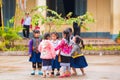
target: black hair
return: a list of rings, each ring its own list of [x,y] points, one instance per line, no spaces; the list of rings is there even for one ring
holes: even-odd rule
[[[69,44],[70,40],[70,33],[68,29],[67,29],[63,31],[63,35],[64,34],[67,36],[65,38],[68,42]]]
[[[56,35],[57,39],[59,39],[59,36],[57,32],[52,32],[51,35],[53,34]]]
[[[81,43],[83,50],[85,47],[84,43],[81,37],[77,35],[75,37],[75,42],[76,44],[80,44]]]
[[[50,34],[49,33],[45,33],[44,35],[44,39],[48,40],[48,37],[50,37]]]
[[[40,31],[36,29],[32,31],[34,32],[32,33],[40,33]]]
[[[72,32],[72,28],[66,28],[68,29],[71,34]]]
[[[29,15],[29,12],[25,12],[25,15]]]

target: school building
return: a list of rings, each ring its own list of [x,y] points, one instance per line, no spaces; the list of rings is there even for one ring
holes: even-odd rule
[[[68,12],[73,12],[73,17],[76,16],[82,15],[86,12],[88,12],[92,13],[94,18],[95,18],[96,22],[92,24],[86,25],[90,27],[90,30],[87,31],[82,29],[81,32],[81,36],[87,38],[108,38],[115,39],[115,38],[120,30],[120,0],[2,0],[3,2],[2,8],[3,10],[3,17],[4,25],[6,25],[8,20],[13,16],[15,15],[15,9],[16,5],[20,5],[18,6],[22,9],[21,11],[25,10],[23,9],[30,10],[32,7],[45,5],[49,8],[58,12],[58,13],[62,13],[64,17]],[[0,25],[2,21],[2,16],[0,19]],[[43,14],[45,15],[49,15],[47,12]],[[22,7],[23,6],[25,7]]]

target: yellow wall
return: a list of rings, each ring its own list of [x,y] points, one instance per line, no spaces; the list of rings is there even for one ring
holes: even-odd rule
[[[88,7],[87,5],[88,12],[91,12],[96,20],[96,23],[95,24],[87,25],[91,27],[91,30],[88,32],[110,32],[112,34],[118,34],[118,33],[120,30],[120,9],[119,11],[120,5],[120,0],[88,0]]]
[[[89,31],[83,30],[81,31],[84,32],[110,32],[112,34],[117,34],[120,29],[120,9],[119,11],[120,5],[120,0],[87,0],[88,4],[87,2],[87,11],[93,14],[94,17],[96,21],[95,23],[88,25],[90,28],[90,30]],[[36,6],[39,6],[46,5],[46,0],[27,0],[27,11],[29,11]],[[17,14],[17,16],[21,15],[20,19],[23,15],[23,11],[19,10]],[[46,25],[42,25],[41,28],[43,30],[44,30],[44,26]],[[59,31],[63,31],[62,30],[64,26],[63,25]],[[42,13],[46,16],[46,12]],[[18,24],[19,24],[20,21],[15,22]],[[70,27],[72,27],[71,25]]]
[[[17,4],[16,8],[15,17],[15,27],[22,25],[20,24],[21,20],[25,15],[24,16],[24,11],[20,8],[18,4],[19,4],[17,1],[16,5]],[[35,5],[35,0],[27,0],[26,9],[27,7],[26,11],[29,12],[30,12],[32,8],[34,8],[36,4]],[[32,14],[29,15],[32,16]]]
[[[113,25],[112,32],[110,33],[114,34],[118,34],[118,33],[120,30],[120,8],[119,10],[120,6],[120,0],[111,0],[112,5],[111,3],[112,12],[111,15],[112,13],[112,27]]]
[[[91,27],[89,31],[90,32],[110,32],[111,30],[110,31],[111,27],[111,16],[110,11],[111,13],[111,6],[110,8],[111,4],[110,0],[88,0],[88,4],[87,2],[88,6],[87,5],[88,12],[92,13],[96,21],[94,24],[89,25],[87,25]]]

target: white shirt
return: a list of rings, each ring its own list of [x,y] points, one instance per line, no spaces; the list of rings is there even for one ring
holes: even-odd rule
[[[31,23],[31,16],[30,18],[29,16],[25,18],[24,21],[23,25],[30,25]]]
[[[55,48],[59,45],[60,41],[61,40],[57,40],[55,41],[51,40],[52,44],[54,47]],[[56,52],[56,55],[58,55],[59,51],[58,49]]]

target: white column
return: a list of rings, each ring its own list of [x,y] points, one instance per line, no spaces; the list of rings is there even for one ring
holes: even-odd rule
[[[36,0],[36,5],[39,6],[46,6],[46,0]],[[46,12],[45,10],[42,14],[46,17]],[[40,11],[40,10],[41,9],[37,10]]]
[[[120,5],[120,0],[111,0],[111,8],[112,22],[112,30],[111,28],[112,32],[111,31],[112,34],[112,39],[115,39],[120,30],[120,9],[119,11]]]
[[[112,2],[112,9],[113,23],[113,34],[118,34],[118,33],[120,30],[120,9],[119,11],[120,5],[120,0],[112,0],[111,4]]]
[[[46,6],[46,0],[36,0],[36,6]],[[45,25],[41,24],[43,25],[39,24],[40,28],[40,31],[41,33],[45,31]],[[42,14],[45,18],[46,16],[46,11],[43,11]],[[38,11],[41,11],[39,8]],[[40,20],[39,23],[42,23],[40,21],[42,20]]]

